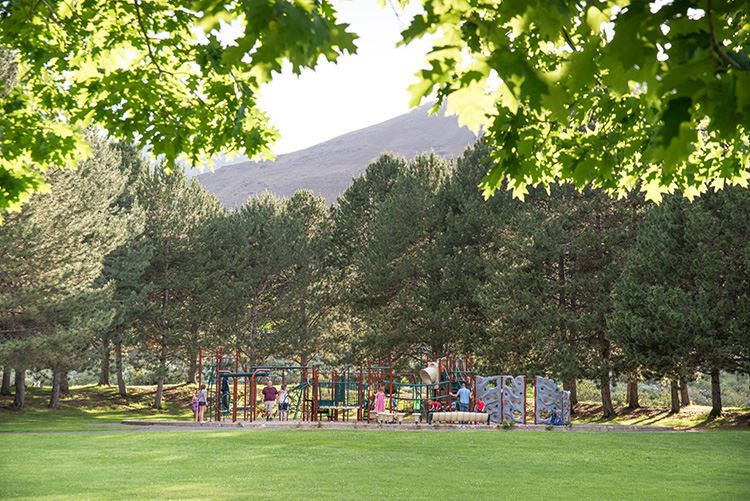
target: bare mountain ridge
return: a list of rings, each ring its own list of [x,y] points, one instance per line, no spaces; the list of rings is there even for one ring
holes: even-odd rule
[[[242,204],[251,196],[255,196],[267,191],[279,196],[289,197],[298,189],[308,189],[322,196],[331,204],[350,186],[353,178],[363,173],[369,163],[384,152],[388,151],[410,159],[422,152],[432,151],[447,158],[459,156],[477,138],[468,128],[459,127],[456,117],[430,116],[427,111],[431,105],[426,105],[381,123],[345,134],[308,148],[278,156],[275,161],[254,162],[248,161],[225,166],[213,172],[196,176],[200,183],[217,196],[226,207],[234,207]]]

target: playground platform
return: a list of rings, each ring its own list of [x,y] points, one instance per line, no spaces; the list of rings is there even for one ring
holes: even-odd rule
[[[122,421],[123,425],[146,427],[158,427],[162,429],[225,430],[310,430],[314,429],[347,430],[418,431],[507,431],[548,432],[676,432],[674,428],[661,426],[624,425],[618,424],[574,424],[567,426],[550,426],[539,424],[515,424],[510,427],[494,424],[489,425],[427,424],[404,423],[400,424],[384,424],[360,422],[322,421],[313,422],[305,421],[275,421],[233,422],[229,421],[197,423],[193,421],[136,419]]]

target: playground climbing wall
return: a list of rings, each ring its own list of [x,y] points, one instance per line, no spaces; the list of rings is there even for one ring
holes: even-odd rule
[[[502,421],[507,422],[525,423],[525,400],[526,380],[525,376],[500,376],[502,383]]]
[[[485,402],[487,412],[491,422],[501,422],[502,376],[492,376],[486,377],[480,376],[476,376],[476,393],[477,397]]]
[[[535,386],[535,423],[543,424],[566,425],[570,423],[570,392],[561,390],[553,379],[536,375]]]

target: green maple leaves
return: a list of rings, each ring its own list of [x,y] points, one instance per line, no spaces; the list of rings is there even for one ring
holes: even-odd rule
[[[86,156],[83,128],[96,124],[116,138],[135,140],[171,165],[183,158],[196,165],[222,152],[270,156],[269,146],[278,135],[257,106],[258,89],[288,62],[296,73],[316,66],[321,57],[334,62],[341,54],[355,52],[355,35],[347,31],[348,25],[336,21],[336,12],[328,1],[244,0],[229,1],[203,0],[135,0],[124,2],[22,0],[0,7],[0,47],[7,47],[17,66],[18,79],[10,93],[0,93],[0,163],[0,209],[17,209],[28,195],[43,186],[44,172],[50,166],[72,167]],[[10,73],[0,64],[0,79]],[[222,32],[228,27],[234,38]]]
[[[640,186],[654,199],[678,187],[689,196],[725,182],[746,185],[750,174],[750,28],[750,8],[746,2],[676,0],[664,6],[644,1],[594,0],[424,0],[423,10],[402,34],[402,44],[427,36],[435,37],[426,64],[411,87],[413,105],[436,95],[435,112],[444,101],[462,124],[485,133],[496,161],[481,185],[488,196],[505,182],[520,197],[529,185],[569,180],[579,187],[590,185],[620,194]],[[355,38],[327,0],[135,0],[124,2],[19,0],[0,7],[0,46],[6,47],[13,64],[0,63],[0,209],[17,208],[30,193],[44,186],[44,171],[50,166],[73,166],[85,156],[84,128],[94,123],[115,137],[139,142],[172,165],[181,157],[197,164],[221,152],[270,156],[269,145],[278,135],[256,104],[259,87],[287,64],[296,72],[356,51]]]
[[[434,93],[440,102],[447,101],[462,123],[485,128],[489,143],[494,146],[494,165],[481,184],[487,197],[505,183],[521,198],[526,186],[564,180],[581,187],[591,185],[619,194],[640,186],[652,200],[660,200],[661,194],[679,188],[689,197],[724,182],[747,185],[750,168],[748,140],[750,76],[745,63],[750,47],[748,6],[729,1],[701,2],[675,1],[658,9],[648,2],[582,1],[495,2],[446,0],[425,3],[425,14],[417,17],[403,34],[405,41],[429,34],[441,33],[428,57],[429,68],[418,73],[419,81],[411,87],[414,104]]]

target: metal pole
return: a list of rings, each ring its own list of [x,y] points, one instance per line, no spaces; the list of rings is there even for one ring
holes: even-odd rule
[[[333,403],[334,409],[332,409],[333,413],[333,420],[337,421],[338,416],[338,412],[335,408],[337,404],[336,396],[336,390],[338,387],[338,375],[336,371],[332,369],[330,373],[331,383],[330,389],[331,391],[331,402]],[[331,419],[330,412],[329,413],[329,420]]]
[[[390,412],[393,412],[393,375],[392,358],[389,358],[389,408]]]
[[[319,404],[318,400],[319,392],[319,386],[318,371],[316,367],[313,367],[313,400],[312,404],[313,418],[315,420],[319,420],[318,404]]]
[[[250,380],[250,421],[253,422],[256,420],[256,384],[255,371],[253,371]]]
[[[368,424],[370,423],[370,419],[371,415],[370,410],[370,405],[371,407],[372,403],[370,400],[371,384],[371,369],[369,363],[368,364],[367,371],[368,385],[367,389],[368,397],[367,420]]]
[[[219,423],[221,420],[221,383],[220,376],[223,354],[220,348],[217,355],[216,374],[217,397],[214,402],[216,410],[216,419]]]
[[[363,378],[362,369],[360,366],[358,377],[358,414],[357,421],[361,421],[363,416],[363,411],[362,407],[363,399],[363,393],[362,389]]]
[[[538,381],[534,380],[534,424],[538,424],[537,421],[537,382]]]
[[[469,356],[468,360],[469,376],[471,380],[474,404],[476,407],[477,399],[477,392],[476,379],[476,375],[474,371],[473,361],[473,357]]]
[[[236,422],[237,418],[237,376],[233,376],[233,395],[232,422]],[[235,373],[239,372],[239,352],[240,351],[236,350],[235,355]]]
[[[304,381],[304,385],[302,395],[302,420],[305,421],[307,420],[307,405],[309,386],[307,378],[307,370],[306,365],[302,370],[302,378],[301,385]]]

